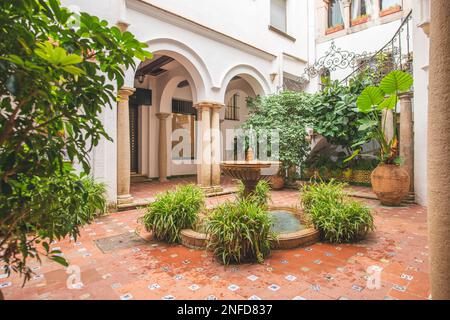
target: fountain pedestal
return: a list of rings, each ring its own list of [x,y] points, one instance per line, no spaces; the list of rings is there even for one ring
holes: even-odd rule
[[[230,161],[222,162],[220,166],[222,171],[225,175],[229,176],[235,179],[241,180],[245,186],[244,195],[247,196],[253,192],[258,182],[267,178],[269,176],[264,176],[260,173],[262,169],[270,168],[272,166],[279,166],[281,162],[275,161],[258,161],[254,160],[252,161]]]

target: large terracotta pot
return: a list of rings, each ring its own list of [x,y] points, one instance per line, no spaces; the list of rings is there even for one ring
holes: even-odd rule
[[[380,164],[371,174],[371,181],[373,190],[383,205],[392,206],[398,206],[401,202],[409,193],[410,181],[409,175],[405,169],[397,165]]]
[[[269,181],[271,188],[275,190],[280,190],[284,188],[285,183],[284,178],[278,175],[272,175],[274,176],[270,176]]]

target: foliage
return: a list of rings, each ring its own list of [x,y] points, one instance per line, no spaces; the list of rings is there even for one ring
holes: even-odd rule
[[[210,239],[208,246],[213,251],[215,256],[224,264],[237,263],[255,261],[262,263],[266,257],[270,254],[271,246],[271,241],[275,239],[275,235],[270,231],[272,223],[270,217],[265,209],[249,199],[240,199],[235,202],[226,202],[215,208],[206,221],[206,229]]]
[[[369,232],[374,230],[373,217],[369,208],[358,201],[350,200],[347,196],[344,191],[345,184],[337,183],[333,180],[328,183],[321,182],[314,184],[306,185],[302,187],[301,200],[304,210],[310,217],[316,228],[319,229],[323,238],[328,241],[337,243],[357,241],[363,239]]]
[[[269,201],[271,200],[270,189],[270,184],[265,180],[260,180],[257,184],[255,188],[254,192],[246,197],[243,191],[245,191],[245,187],[242,181],[239,181],[238,186],[237,195],[237,200],[243,200],[246,198],[250,201],[263,208],[267,210]]]
[[[40,261],[39,255],[43,254],[57,262],[67,266],[67,263],[59,251],[50,248],[51,241],[60,240],[67,236],[78,238],[80,226],[90,222],[96,215],[104,212],[106,201],[104,194],[104,185],[95,183],[91,178],[78,176],[73,170],[71,165],[66,163],[61,171],[57,171],[49,178],[36,176],[30,177],[20,173],[20,180],[28,183],[18,183],[14,185],[13,192],[6,197],[2,195],[2,207],[9,207],[15,214],[0,217],[0,247],[5,248],[1,256],[8,264],[8,272],[12,271],[25,273],[24,281],[29,280],[31,272],[26,265],[27,258],[36,258]]]
[[[369,86],[365,88],[358,98],[357,105],[359,112],[365,116],[360,122],[360,131],[365,131],[368,133],[354,146],[360,146],[365,143],[374,139],[379,143],[381,148],[380,153],[380,161],[387,164],[399,164],[398,149],[397,114],[396,109],[398,102],[398,93],[409,91],[413,83],[413,79],[410,74],[399,70],[395,70],[386,75],[381,81],[379,86]],[[387,112],[391,109],[393,114],[392,125],[394,132],[392,137],[389,141],[385,133],[387,124],[386,121],[387,117],[381,117],[381,112]],[[360,154],[361,150],[360,148],[349,159]]]
[[[277,94],[271,95],[264,97],[259,97],[253,100],[249,100],[248,106],[249,110],[249,117],[244,124],[244,128],[251,128],[255,130],[257,134],[263,134],[271,130],[278,130],[279,134],[279,152],[279,159],[282,163],[285,169],[299,164],[306,156],[309,151],[309,144],[306,140],[306,128],[310,123],[312,108],[313,95],[306,93],[286,91]]]
[[[168,191],[163,194],[157,196],[157,200],[149,205],[146,213],[141,219],[146,229],[151,232],[156,239],[168,241],[170,243],[175,243],[180,241],[179,233],[182,229],[193,228],[197,221],[199,213],[204,207],[205,200],[203,191],[199,187],[192,185],[178,186],[175,191]]]
[[[94,212],[98,215],[102,215],[106,213],[107,210],[106,185],[105,183],[95,181],[94,177],[88,176],[83,176],[81,180],[85,190],[87,194],[87,200],[85,204],[88,210]]]
[[[313,108],[314,112],[313,117],[314,122],[313,126],[315,132],[325,137],[330,144],[343,146],[351,153],[351,146],[363,136],[364,132],[359,132],[357,122],[364,117],[357,111],[356,103],[358,96],[363,90],[367,86],[371,84],[370,78],[363,76],[359,76],[349,81],[349,85],[345,85],[336,81],[329,82],[325,86],[322,91],[317,93],[314,102]]]
[[[59,201],[78,202],[80,186],[64,167],[64,159],[82,164],[85,172],[89,172],[88,152],[102,139],[109,138],[102,124],[100,115],[104,108],[116,102],[116,87],[122,87],[124,80],[124,68],[135,68],[135,59],[144,59],[152,55],[144,50],[147,45],[136,40],[130,32],[122,32],[116,27],[109,27],[107,22],[86,13],[76,15],[61,7],[58,0],[0,1],[0,31],[2,38],[0,45],[0,216],[3,230],[2,247],[5,251],[0,256],[9,265],[20,272],[29,272],[25,267],[25,259],[32,254],[33,244],[26,239],[25,232],[36,231],[35,240],[47,243],[47,239],[77,234],[78,226],[89,221],[89,216],[77,216],[77,211],[60,210],[68,214],[66,224],[59,215],[48,214]],[[65,195],[55,193],[64,198],[57,201],[51,192],[38,192],[41,202],[39,210],[35,210],[37,196],[29,191],[41,186],[45,188],[57,188],[56,182],[60,183]],[[24,260],[9,260],[20,253]],[[67,182],[62,175],[67,174]]]

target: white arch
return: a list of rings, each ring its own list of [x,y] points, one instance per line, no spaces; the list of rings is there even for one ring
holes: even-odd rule
[[[229,83],[235,76],[239,76],[248,82],[252,88],[256,95],[266,95],[270,93],[270,87],[267,81],[261,72],[252,66],[248,65],[241,64],[233,67],[228,71],[222,79],[221,83],[220,96],[224,101],[227,88]]]
[[[200,56],[190,47],[176,40],[167,38],[161,38],[148,41],[149,49],[152,53],[157,54],[166,55],[173,58],[184,67],[192,78],[195,85],[197,97],[200,99],[205,96],[206,88],[210,88],[212,84],[212,79],[209,71],[206,65]]]
[[[164,113],[171,113],[172,99],[175,91],[179,83],[186,80],[188,81],[191,89],[192,98],[194,105],[197,101],[197,99],[195,87],[192,83],[192,79],[188,77],[180,75],[178,75],[171,78],[164,86],[161,96],[159,107],[159,112]]]

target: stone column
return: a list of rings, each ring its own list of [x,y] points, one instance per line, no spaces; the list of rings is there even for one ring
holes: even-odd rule
[[[342,11],[342,17],[344,21],[344,25],[346,29],[351,27],[350,21],[351,15],[351,11],[350,13],[351,7],[351,1],[349,0],[342,0],[344,11],[343,13]]]
[[[167,150],[167,120],[170,115],[169,113],[157,113],[156,115],[159,120],[159,151],[158,158],[159,180],[161,182],[166,182],[167,180],[168,155]]]
[[[406,169],[410,177],[410,192],[414,192],[414,129],[412,107],[412,100],[413,94],[410,92],[406,93],[399,94],[400,104],[400,156],[403,161],[404,168]]]
[[[374,0],[372,5],[373,5],[372,19],[378,19],[380,12],[381,3],[380,1],[382,0]]]
[[[431,7],[430,52],[429,83],[428,130],[428,169],[428,231],[430,266],[430,274],[432,298],[436,300],[450,300],[450,294],[450,111],[450,88],[448,84],[450,80],[450,18],[450,7],[447,0],[433,0]]]
[[[129,96],[132,95],[135,90],[134,88],[124,88],[119,89],[119,99],[117,111],[117,190],[118,194],[117,199],[118,205],[123,204],[132,203],[133,199],[130,193],[130,133],[129,110]]]
[[[207,188],[211,188],[211,116],[210,112],[212,105],[211,103],[201,102],[195,106],[201,116],[200,127],[201,125],[201,130],[199,130],[200,136],[199,140],[201,144],[199,158],[197,159],[199,168],[198,173],[197,179],[198,183],[201,187]]]
[[[221,171],[220,166],[221,158],[221,143],[220,120],[220,111],[223,105],[219,104],[215,104],[212,106],[211,127],[211,145],[212,151],[211,149],[212,169],[212,185],[216,188],[214,189],[220,188],[221,180]]]

